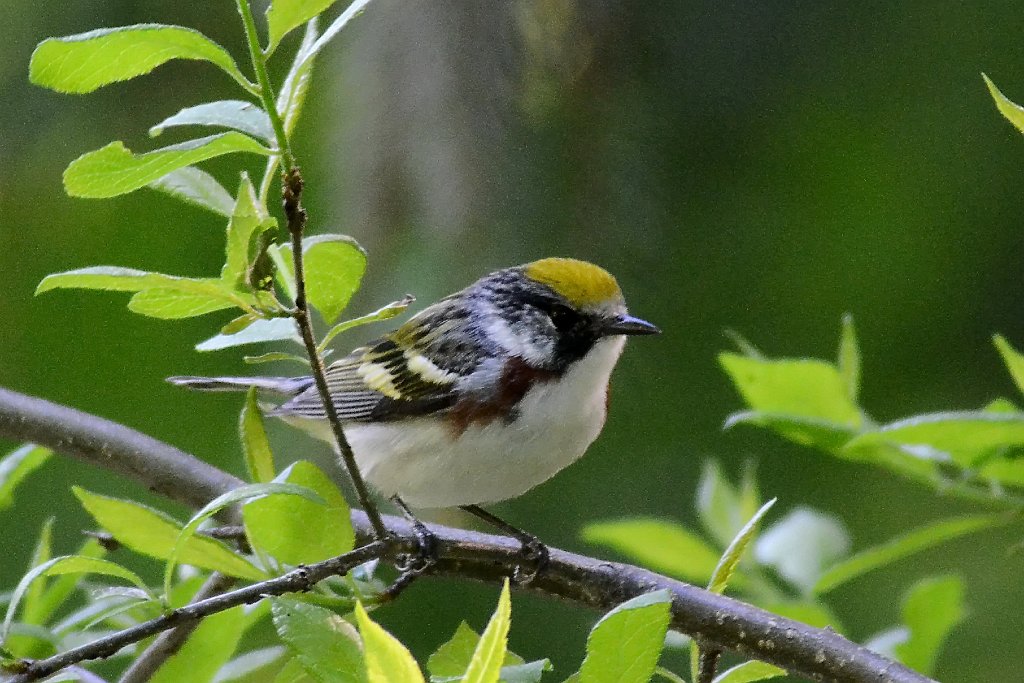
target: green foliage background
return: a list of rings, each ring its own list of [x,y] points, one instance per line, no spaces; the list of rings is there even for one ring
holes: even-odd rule
[[[1024,100],[1024,55],[1019,30],[1021,10],[1012,3],[845,4],[649,3],[632,7],[600,1],[541,0],[483,5],[376,0],[320,62],[296,151],[303,161],[312,230],[350,233],[371,250],[367,283],[353,305],[361,313],[413,291],[423,304],[494,268],[553,254],[592,259],[617,274],[635,313],[659,324],[666,334],[631,344],[617,372],[608,429],[582,462],[499,512],[554,544],[595,553],[577,537],[585,522],[630,513],[693,520],[693,490],[703,462],[718,457],[735,476],[747,460],[756,458],[764,494],[779,497],[774,515],[802,503],[834,513],[851,526],[856,548],[884,540],[927,519],[969,509],[871,469],[825,457],[749,428],[722,433],[721,421],[741,403],[714,358],[737,328],[768,354],[832,356],[841,314],[855,314],[864,358],[863,402],[879,420],[946,408],[975,408],[1015,390],[989,340],[994,331],[1024,346],[1021,270],[1024,141],[996,112],[979,75],[984,69],[1012,100]],[[213,333],[215,316],[171,324],[131,315],[120,297],[82,291],[31,297],[47,273],[103,262],[194,275],[217,272],[222,254],[221,220],[149,191],[101,201],[69,199],[59,183],[62,170],[74,156],[120,138],[132,149],[149,148],[145,129],[183,106],[223,96],[224,77],[205,64],[180,64],[79,99],[28,86],[27,59],[40,38],[151,20],[194,25],[241,56],[245,49],[232,4],[151,2],[66,3],[57,14],[43,2],[6,7],[7,37],[0,45],[0,268],[3,278],[0,384],[120,420],[241,474],[236,428],[239,397],[191,395],[164,384],[167,375],[239,373],[241,353],[196,354],[191,346]],[[949,572],[965,575],[970,613],[941,656],[941,678],[952,681],[1011,680],[1018,675],[1024,590],[1013,529],[968,537],[838,589],[833,603],[854,637],[863,638],[897,620],[896,600],[914,577]],[[85,520],[68,484],[153,501],[145,492],[75,463],[56,458],[24,485],[6,518],[0,585],[12,585],[24,571],[33,540],[47,515],[57,515],[57,548],[70,551]],[[481,629],[496,599],[492,589],[423,581],[395,606],[374,614],[422,659],[465,617]],[[528,658],[550,656],[564,675],[578,660],[594,615],[517,597],[511,647]],[[328,457],[321,446],[280,428],[273,433],[278,457]],[[369,330],[338,338],[338,349],[358,343]]]

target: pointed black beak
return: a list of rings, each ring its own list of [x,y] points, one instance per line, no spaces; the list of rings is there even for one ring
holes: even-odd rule
[[[603,335],[647,335],[660,334],[661,330],[656,326],[642,319],[631,316],[627,314],[623,314],[607,322],[601,330]]]

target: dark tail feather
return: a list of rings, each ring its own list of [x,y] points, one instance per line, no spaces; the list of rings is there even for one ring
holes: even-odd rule
[[[166,378],[169,383],[200,391],[244,391],[252,387],[288,396],[294,396],[312,385],[313,381],[311,377],[204,377],[177,376]]]

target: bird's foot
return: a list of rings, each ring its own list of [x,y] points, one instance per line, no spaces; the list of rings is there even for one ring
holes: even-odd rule
[[[536,537],[525,533],[520,537],[521,545],[521,560],[513,570],[512,581],[518,585],[523,586],[530,584],[549,564],[550,556],[547,546]]]
[[[438,548],[437,537],[421,522],[413,517],[411,521],[415,542],[415,549],[409,553],[403,553],[396,556],[395,563],[396,568],[404,574],[411,573],[420,574],[437,562],[438,556]]]

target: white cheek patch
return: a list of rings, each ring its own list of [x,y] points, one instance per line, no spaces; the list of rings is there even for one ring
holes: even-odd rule
[[[544,365],[550,360],[552,349],[553,340],[538,337],[525,328],[520,335],[516,333],[505,319],[499,315],[494,315],[488,320],[485,331],[487,337],[501,346],[509,355],[518,356],[536,365]]]

